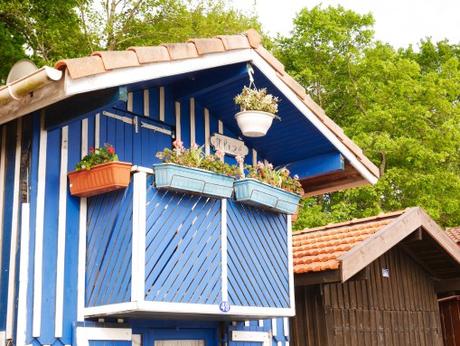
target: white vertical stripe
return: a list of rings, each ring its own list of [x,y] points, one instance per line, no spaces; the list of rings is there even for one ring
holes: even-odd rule
[[[22,118],[17,119],[16,144],[14,170],[14,180],[12,214],[11,235],[10,250],[10,254],[8,282],[7,319],[6,320],[6,339],[13,339],[13,324],[15,312],[16,274],[16,258],[18,247],[18,237],[19,215],[20,189],[20,176],[21,154],[22,130]]]
[[[160,121],[164,121],[165,119],[165,91],[164,87],[160,87],[159,90],[159,119]]]
[[[148,89],[144,89],[143,96],[143,110],[144,116],[149,117],[150,115],[150,106],[149,95],[149,91]]]
[[[258,322],[258,326],[261,327],[265,326],[264,325],[264,320],[259,320]]]
[[[55,337],[58,338],[62,337],[63,319],[64,288],[65,254],[66,220],[66,211],[67,189],[67,176],[68,154],[68,126],[64,126],[61,131],[61,147],[60,170],[59,193],[59,201],[58,230],[57,251],[56,274],[56,294],[55,317]]]
[[[95,141],[94,146],[96,148],[100,146],[100,113],[97,113],[95,116],[95,127],[94,132],[95,130],[94,137]]]
[[[250,321],[249,320],[245,320],[244,322],[244,326],[247,327],[251,326],[250,325]]]
[[[206,108],[204,108],[204,116],[205,136],[205,154],[208,155],[210,154],[210,117],[209,110]]]
[[[287,233],[288,249],[288,262],[289,278],[289,282],[290,308],[295,308],[294,285],[293,253],[292,240],[292,217],[291,215],[287,215],[287,229],[288,235]]]
[[[275,338],[276,337],[278,336],[277,323],[277,318],[272,318],[272,334]]]
[[[34,276],[33,315],[33,320],[32,337],[39,337],[41,329],[41,313],[42,291],[42,283],[43,247],[44,210],[45,198],[46,165],[47,139],[47,131],[44,126],[45,116],[44,110],[43,112],[42,110],[40,124],[40,140],[39,147],[38,170],[37,198],[36,205],[35,245],[34,262]]]
[[[21,231],[20,252],[19,275],[19,281],[17,317],[16,345],[26,345],[27,319],[27,311],[28,307],[27,300],[28,273],[29,263],[29,249],[30,227],[29,221],[30,209],[29,203],[23,203],[21,207]]]
[[[143,301],[145,293],[145,244],[146,214],[146,172],[135,172],[133,179],[133,213],[132,256],[132,268],[131,291],[131,301]]]
[[[289,336],[289,318],[287,317],[283,317],[283,322],[284,336],[288,338]]]
[[[196,126],[195,121],[195,100],[192,96],[192,98],[190,98],[190,141],[191,145],[196,144],[196,140],[195,129]]]
[[[132,346],[142,346],[142,335],[140,334],[132,334]]]
[[[2,134],[0,158],[0,255],[3,251],[3,233],[4,205],[5,183],[6,158],[6,135],[7,137],[6,128],[6,124],[2,128]],[[2,268],[2,256],[0,256],[0,268]]]
[[[127,106],[127,110],[130,112],[134,111],[133,110],[133,94],[132,92],[128,92]]]
[[[177,140],[181,140],[181,111],[180,102],[175,101],[175,108],[176,126],[176,138]]]
[[[223,122],[220,120],[218,120],[218,133],[220,134],[224,134],[224,129]]]
[[[227,247],[228,243],[227,232],[227,199],[221,199],[221,263],[222,267],[221,272],[221,276],[222,284],[221,282],[222,290],[221,295],[224,302],[228,301],[228,256]]]
[[[252,155],[253,165],[256,166],[257,164],[257,151],[254,149],[252,149]]]
[[[78,270],[78,281],[77,316],[78,321],[84,321],[85,290],[86,256],[86,232],[87,200],[86,198],[80,198],[79,230],[79,237]],[[82,158],[88,154],[88,120],[83,118],[82,122],[81,145],[81,156]],[[96,132],[95,141],[99,142],[99,132]]]

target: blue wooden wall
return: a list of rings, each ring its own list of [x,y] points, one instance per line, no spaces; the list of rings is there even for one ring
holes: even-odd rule
[[[148,117],[141,118],[146,122],[160,120],[160,87],[155,86],[145,90],[133,90],[128,105],[122,102],[103,106],[74,120],[67,120],[62,125],[40,131],[40,127],[46,117],[46,111],[32,114],[22,119],[33,124],[31,144],[31,157],[28,180],[30,210],[27,297],[24,323],[27,343],[37,345],[71,344],[73,326],[82,307],[78,302],[91,306],[112,302],[124,301],[130,294],[129,276],[130,261],[129,257],[130,241],[130,190],[89,199],[86,240],[88,247],[85,261],[88,268],[85,293],[79,291],[78,262],[81,249],[79,245],[81,230],[81,199],[70,196],[67,179],[61,179],[68,171],[72,171],[82,155],[82,149],[106,143],[114,145],[121,160],[147,166],[157,161],[154,153],[171,144],[172,138],[163,134],[145,130],[135,133],[133,126],[103,115],[103,110],[127,118],[149,113]],[[178,252],[172,252],[172,257],[158,256],[148,263],[146,298],[150,299],[215,303],[221,299],[217,284],[220,273],[215,263],[221,260],[217,236],[220,219],[214,215],[220,210],[218,201],[186,197],[179,194],[162,193],[148,189],[148,199],[163,204],[164,198],[179,199],[187,205],[192,219],[197,218],[184,234],[182,241],[188,241],[189,245],[186,250],[198,256],[195,264],[182,263]],[[8,288],[8,276],[10,257],[12,210],[15,153],[16,121],[6,124],[6,159],[3,220],[2,259],[0,277],[0,331],[5,329]],[[164,86],[164,116],[165,126],[174,129],[176,122],[174,95],[170,86]],[[181,137],[187,147],[191,145],[190,101],[181,101]],[[166,277],[167,270],[176,263],[183,264],[193,272],[201,273],[203,280],[191,281],[196,290],[192,296],[180,283],[182,277],[185,283],[191,275],[176,268]],[[204,105],[195,102],[195,136],[197,144],[204,145]],[[63,219],[65,225],[63,266],[64,272],[58,274],[58,222]],[[112,273],[113,290],[102,294],[92,288],[101,284],[108,285],[102,273],[109,273],[116,267],[119,273]],[[224,135],[235,136],[224,126],[219,126],[219,119],[210,113],[210,134],[218,132],[220,127]],[[151,273],[159,274],[161,278],[177,284],[178,293],[160,290],[158,278]],[[68,134],[67,166],[61,171],[61,149],[65,130]],[[118,252],[127,253],[113,268],[109,267],[108,254]],[[107,252],[95,254],[92,249],[108,241],[107,237],[121,241],[106,247]],[[56,311],[57,304],[56,295],[61,274],[63,291],[62,311]],[[65,191],[65,216],[59,204],[59,191]],[[161,207],[153,203],[147,206],[149,213],[161,213]],[[149,225],[148,240],[157,236],[152,219]],[[202,250],[212,257],[196,252],[198,240],[207,242]],[[43,235],[41,239],[37,231],[37,220],[43,217]],[[101,224],[97,218],[111,213],[108,224]],[[38,286],[37,277],[41,278],[41,297],[34,296]],[[39,318],[38,330],[33,331],[33,324]],[[147,249],[149,256],[156,249],[150,245]],[[170,245],[178,241],[179,237],[172,237]],[[39,167],[44,167],[45,175],[39,174]],[[252,162],[251,149],[246,162]],[[41,253],[36,251],[39,244],[43,244]],[[15,320],[13,334],[15,339],[17,333]],[[44,189],[39,197],[39,188],[42,184]],[[40,142],[44,132],[47,140]],[[165,245],[165,251],[170,251],[171,246]],[[198,222],[208,226],[198,228]],[[16,265],[16,285],[19,273]],[[115,217],[115,210],[123,211]],[[46,144],[46,150],[41,149],[41,144]],[[33,308],[38,304],[39,314]],[[144,102],[148,104],[148,110],[144,108]],[[208,270],[200,270],[209,264]],[[38,266],[37,255],[42,264]],[[18,252],[17,265],[21,258]],[[230,163],[234,159],[225,157]],[[143,96],[148,95],[148,103]],[[19,252],[19,240],[16,247]]]

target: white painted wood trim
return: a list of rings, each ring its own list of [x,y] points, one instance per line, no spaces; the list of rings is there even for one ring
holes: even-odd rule
[[[42,270],[43,260],[43,243],[44,221],[45,189],[46,174],[47,132],[44,126],[45,116],[44,110],[41,114],[40,125],[39,155],[38,162],[38,181],[37,190],[36,213],[35,238],[34,269],[34,275],[33,314],[33,320],[32,337],[39,337],[41,332],[41,313],[42,291],[42,278],[43,274]]]
[[[251,49],[243,49],[241,50],[229,51],[221,53],[207,54],[196,58],[162,62],[149,64],[144,64],[140,66],[118,69],[114,69],[108,72],[76,79],[65,78],[65,90],[66,96],[123,85],[165,77],[227,65],[251,60]]]
[[[78,277],[77,317],[78,321],[84,321],[85,294],[85,286],[86,264],[86,238],[87,216],[87,198],[80,198],[79,224],[78,267]],[[82,119],[81,146],[81,156],[82,158],[88,154],[88,119]],[[95,134],[95,141],[99,142],[99,130]]]
[[[289,336],[289,318],[285,317],[283,317],[283,323],[284,335],[288,340]]]
[[[269,332],[257,331],[237,331],[233,330],[231,335],[232,341],[243,342],[262,342],[263,346],[270,346],[271,342],[271,336]]]
[[[175,109],[176,127],[176,139],[180,141],[181,139],[181,107],[180,102],[176,101],[175,104]]]
[[[208,109],[206,108],[204,108],[204,116],[205,136],[205,154],[208,155],[210,154],[210,136],[211,138],[210,129],[210,114]]]
[[[244,322],[244,326],[246,327],[250,327],[250,321],[249,320],[245,320]]]
[[[89,341],[127,341],[132,341],[132,330],[129,328],[112,328],[90,327],[76,327],[76,346],[89,346]]]
[[[252,162],[253,166],[256,166],[258,161],[257,155],[257,151],[254,149],[252,149]]]
[[[294,309],[290,308],[275,308],[259,307],[231,306],[230,312],[224,313],[220,310],[219,305],[203,304],[174,303],[170,302],[146,301],[137,302],[131,302],[91,307],[86,307],[84,311],[87,318],[109,316],[116,314],[122,314],[131,313],[135,311],[142,312],[148,312],[166,314],[193,314],[236,317],[251,318],[280,317],[294,316]]]
[[[260,69],[260,70],[285,96],[334,146],[341,152],[352,165],[369,183],[373,184],[377,183],[378,178],[371,173],[358,159],[337,137],[327,126],[320,121],[320,120],[277,75],[277,73],[258,53],[251,51],[251,59],[254,65]]]
[[[227,199],[221,199],[221,266],[222,264],[221,273],[221,286],[222,291],[221,293],[223,302],[228,302],[228,250],[227,252],[228,246],[228,239],[227,234],[228,236],[227,223]]]
[[[150,115],[150,100],[149,89],[144,89],[143,92],[143,112],[144,116],[149,117]]]
[[[295,297],[294,272],[293,255],[292,232],[292,217],[291,215],[287,215],[287,237],[288,255],[289,287],[289,295],[290,307],[294,309],[295,309]]]
[[[0,345],[2,346],[6,345],[6,338],[5,331],[0,331]]]
[[[30,207],[29,203],[23,203],[21,207],[21,231],[20,252],[19,275],[18,304],[17,310],[16,345],[26,345],[27,319],[28,304],[27,299],[28,277],[29,259],[30,221]]]
[[[8,280],[7,310],[6,323],[6,339],[13,339],[13,333],[15,310],[16,277],[16,259],[18,248],[19,213],[20,193],[20,170],[21,160],[22,138],[22,118],[17,119],[17,125],[15,149],[14,174],[14,181],[12,213],[11,235]]]
[[[146,172],[136,172],[133,176],[133,215],[132,254],[131,293],[131,301],[143,301],[145,294],[145,250],[146,210]]]
[[[0,268],[2,268],[2,258],[1,254],[3,251],[3,238],[4,232],[3,228],[4,220],[4,206],[5,184],[6,160],[6,138],[7,134],[6,129],[6,124],[2,128],[2,134],[0,158]]]
[[[131,167],[131,172],[144,172],[148,174],[153,174],[154,172],[155,171],[151,168],[140,166],[135,165]]]
[[[165,89],[162,85],[159,89],[159,120],[161,121],[165,121]]]
[[[223,122],[220,120],[218,120],[218,133],[223,135],[224,133],[224,129]]]
[[[196,130],[195,111],[195,99],[192,97],[189,102],[190,102],[189,106],[190,110],[190,141],[191,145],[197,144],[196,143]]]
[[[264,325],[264,320],[259,320],[258,322],[258,326],[261,327],[265,326]]]
[[[142,346],[142,335],[140,334],[133,334],[132,337],[132,346]]]
[[[94,142],[94,147],[96,148],[100,147],[100,113],[97,113],[95,116],[95,121],[94,136],[95,144]]]
[[[127,111],[132,112],[133,110],[133,94],[132,92],[128,92],[127,97]]]
[[[64,289],[65,256],[66,220],[67,183],[68,150],[68,126],[64,126],[61,130],[61,151],[60,164],[59,199],[58,231],[57,250],[56,273],[56,291],[55,314],[55,337],[58,338],[62,337],[63,319]]]
[[[277,318],[272,318],[271,322],[272,324],[272,334],[275,338],[276,337],[278,336],[277,319]]]

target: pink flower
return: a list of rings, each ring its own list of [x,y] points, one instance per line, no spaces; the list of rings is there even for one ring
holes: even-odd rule
[[[115,151],[114,147],[110,146],[107,148],[107,152],[112,155],[116,152]]]
[[[219,159],[223,159],[225,154],[223,151],[219,150],[217,150],[215,154]]]
[[[183,147],[183,142],[181,140],[177,139],[173,142],[173,146],[177,149],[182,149]]]
[[[94,147],[90,147],[89,151],[90,153],[94,153],[95,152],[95,148]]]
[[[198,149],[198,145],[196,143],[192,143],[191,148],[193,150],[194,150]]]

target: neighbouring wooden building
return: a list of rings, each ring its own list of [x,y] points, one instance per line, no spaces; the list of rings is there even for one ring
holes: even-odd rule
[[[155,153],[171,146],[179,138],[187,148],[197,143],[208,153],[214,152],[217,139],[224,143],[225,162],[235,163],[234,148],[244,149],[246,165],[266,160],[277,166],[288,166],[293,174],[298,174],[308,196],[376,182],[379,172],[363,153],[285,71],[283,65],[261,45],[261,38],[253,29],[246,33],[150,47],[133,47],[123,51],[98,51],[90,56],[59,61],[55,66],[26,71],[19,69],[0,92],[0,345],[83,345],[214,346],[218,345],[283,346],[289,343],[288,318],[294,315],[294,285],[291,238],[291,215],[241,203],[231,197],[215,198],[203,193],[187,193],[156,188],[153,165],[158,163]],[[70,194],[67,175],[92,147],[101,147],[105,143],[113,144],[121,161],[132,163],[130,183],[127,188],[92,197],[77,197]],[[257,86],[280,98],[279,113],[281,121],[275,120],[265,137],[244,137],[234,117],[239,110],[233,99],[252,78]],[[203,186],[208,183],[201,178],[194,186]]]
[[[455,279],[443,285],[442,290],[443,292],[439,295],[438,299],[441,316],[441,321],[444,343],[445,346],[460,346],[460,279]],[[446,230],[447,235],[460,247],[460,227],[454,227]]]
[[[293,237],[295,282],[296,315],[292,320],[292,344],[296,346],[331,345],[443,345],[440,313],[437,298],[444,291],[445,285],[460,276],[460,251],[439,226],[421,208],[412,208],[404,211],[296,232]]]

